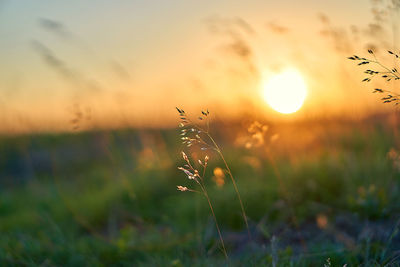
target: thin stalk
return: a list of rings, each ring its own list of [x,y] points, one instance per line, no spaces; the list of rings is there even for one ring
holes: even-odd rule
[[[388,71],[390,73],[397,78],[400,78],[399,76],[390,69],[379,62],[376,57],[374,53],[373,55],[375,60],[369,60],[372,62],[377,64]]]
[[[199,184],[208,202],[210,209],[212,213],[213,217],[217,230],[222,247],[224,255],[227,261],[229,261],[229,258],[227,254],[224,242],[222,236],[219,226],[218,222],[217,221],[216,216],[214,212],[214,210],[207,192],[204,186],[200,183]]]
[[[223,155],[221,150],[215,141],[209,133],[207,133],[208,136],[214,145],[218,154],[219,154],[223,162],[235,189],[237,197],[239,201],[243,218],[244,219],[248,234],[248,235],[251,240],[251,235],[247,219],[247,215],[246,215],[244,207],[236,182],[228,165]]]
[[[397,93],[392,91],[386,90],[381,90],[386,93],[391,94],[396,97],[399,97],[400,95]]]

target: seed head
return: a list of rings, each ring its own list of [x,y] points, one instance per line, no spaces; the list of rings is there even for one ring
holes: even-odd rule
[[[193,179],[194,175],[193,173],[186,169],[182,167],[178,167],[178,169],[182,171],[187,175],[189,179]]]
[[[188,161],[188,158],[186,154],[182,151],[182,156],[185,161]]]
[[[183,192],[188,191],[190,190],[186,187],[182,186],[177,186],[177,190]]]

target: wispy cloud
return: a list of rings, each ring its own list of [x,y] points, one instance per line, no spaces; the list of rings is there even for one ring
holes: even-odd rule
[[[222,51],[222,55],[224,63],[223,65],[227,69],[223,69],[225,78],[229,80],[226,81],[231,84],[230,90],[237,90],[237,97],[247,98],[249,96],[248,92],[248,88],[254,86],[258,82],[260,75],[255,59],[254,50],[251,43],[252,39],[256,33],[252,26],[243,19],[239,18],[225,18],[217,16],[213,16],[206,20],[206,25],[211,33],[222,39],[222,43],[219,47],[219,51]]]
[[[243,19],[239,17],[230,18],[226,18],[218,16],[214,15],[216,16],[211,16],[206,19],[205,21],[209,31],[212,33],[219,34],[224,34],[239,35],[243,34],[248,35],[252,35],[256,33],[254,29],[248,22]]]
[[[44,44],[36,40],[32,40],[31,44],[35,52],[39,54],[46,65],[47,65],[57,73],[68,82],[72,84],[74,89],[86,89],[87,92],[98,92],[102,90],[100,84],[95,80],[86,78],[79,72],[71,67],[64,61],[60,58],[56,56],[54,52]]]
[[[58,36],[64,38],[70,38],[72,37],[72,33],[68,31],[65,25],[59,21],[54,20],[46,18],[39,18],[38,21],[39,25],[45,30]]]
[[[243,19],[239,17],[237,17],[233,19],[233,22],[244,31],[249,35],[254,34],[256,33],[254,29],[248,22]]]
[[[285,34],[289,32],[290,30],[289,28],[278,24],[274,22],[269,22],[267,25],[268,29],[269,29],[275,33],[280,34]]]
[[[131,76],[129,72],[123,65],[118,62],[114,60],[113,59],[110,63],[110,65],[113,71],[120,79],[124,80],[128,80],[132,77]]]
[[[323,28],[320,32],[321,35],[325,37],[329,38],[333,45],[335,50],[338,52],[345,53],[351,53],[352,49],[352,44],[350,38],[349,40],[349,35],[346,29],[341,27],[336,27],[332,25],[328,16],[320,12],[317,16],[323,26]]]
[[[34,51],[38,53],[46,64],[58,73],[64,78],[71,82],[76,82],[80,79],[78,79],[78,74],[70,68],[68,67],[66,63],[55,55],[47,46],[40,42],[34,39],[31,43],[32,47],[33,47]]]

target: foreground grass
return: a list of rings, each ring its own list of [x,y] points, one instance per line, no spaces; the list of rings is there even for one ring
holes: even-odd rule
[[[0,261],[7,265],[80,266],[84,265],[189,266],[220,266],[226,264],[217,246],[218,239],[205,202],[197,195],[177,193],[176,184],[185,184],[185,179],[175,167],[181,163],[179,157],[180,146],[175,130],[151,131],[126,131],[100,132],[70,135],[51,135],[4,138],[0,141],[0,163],[2,183],[0,198]],[[237,179],[249,219],[254,240],[248,240],[232,185],[227,180],[222,189],[209,179],[210,192],[233,266],[249,262],[256,266],[277,264],[281,266],[323,266],[329,257],[333,266],[380,265],[396,266],[400,240],[397,234],[397,221],[400,217],[400,172],[386,154],[396,146],[396,136],[383,120],[369,120],[357,125],[340,122],[317,122],[307,125],[272,127],[281,137],[278,142],[250,150],[234,144],[234,136],[219,129],[217,134]],[[220,161],[210,161],[211,168],[223,165]]]

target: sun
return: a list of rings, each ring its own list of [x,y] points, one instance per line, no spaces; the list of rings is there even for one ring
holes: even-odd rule
[[[272,108],[278,112],[282,113],[287,114],[293,113],[299,110],[302,106],[304,102],[307,95],[307,87],[305,82],[301,74],[297,70],[293,69],[288,69],[280,73],[274,75],[263,83],[263,98]]]

